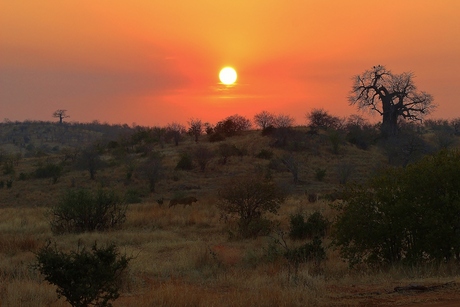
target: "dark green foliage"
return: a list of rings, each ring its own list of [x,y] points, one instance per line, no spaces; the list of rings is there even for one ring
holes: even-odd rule
[[[348,260],[352,266],[359,263],[388,264],[399,262],[413,264],[454,260],[460,260],[460,191],[460,153],[456,151],[443,151],[433,156],[428,156],[418,162],[403,168],[391,169],[381,172],[365,185],[348,187],[344,194],[344,202],[337,206],[339,214],[333,233],[335,243],[340,249],[342,257]]]
[[[217,133],[230,137],[238,134],[249,129],[251,127],[251,123],[250,120],[244,117],[237,114],[230,116],[223,120],[218,122],[214,128],[214,132]]]
[[[56,291],[59,297],[65,297],[67,302],[76,307],[95,306],[112,306],[111,301],[116,300],[119,296],[119,280],[122,273],[127,267],[131,259],[125,255],[120,255],[115,245],[111,244],[104,248],[99,248],[96,243],[92,246],[91,251],[87,251],[84,247],[78,247],[77,251],[73,251],[66,253],[58,250],[56,246],[48,243],[44,248],[40,249],[36,255],[37,262],[34,266],[40,273],[44,275],[47,282],[57,287]]]
[[[323,181],[324,178],[326,174],[327,170],[325,169],[318,168],[317,170],[316,168],[315,174],[315,178],[319,181]]]
[[[199,166],[201,171],[205,171],[207,165],[214,155],[212,151],[207,146],[203,145],[199,145],[195,148],[194,153],[194,157]]]
[[[138,167],[138,172],[141,178],[147,179],[149,186],[150,192],[155,192],[156,183],[163,177],[164,170],[163,163],[163,158],[159,153],[154,152]]]
[[[317,131],[320,129],[328,130],[331,129],[335,130],[340,128],[342,124],[340,118],[331,115],[326,111],[322,109],[314,109],[310,113],[306,115],[307,120],[309,123],[309,128],[313,131]]]
[[[226,164],[228,160],[231,156],[242,156],[243,154],[241,150],[239,149],[233,144],[232,144],[223,143],[219,145],[218,152],[219,156],[221,157],[220,162],[222,164]]]
[[[369,149],[370,146],[375,144],[379,136],[379,132],[374,126],[368,125],[348,124],[346,130],[347,128],[346,140],[350,143],[361,149],[365,150]]]
[[[307,263],[305,262],[313,261],[318,264],[326,258],[326,253],[324,248],[322,245],[322,240],[317,236],[310,242],[308,242],[296,248],[289,249],[285,252],[284,256],[287,260],[295,265],[302,263]]]
[[[8,159],[3,162],[2,170],[4,175],[13,175],[15,172],[14,165],[14,161],[12,159]]]
[[[177,170],[191,170],[193,167],[192,158],[190,154],[185,152],[181,154],[181,157],[175,168]]]
[[[97,190],[94,194],[87,190],[70,190],[64,194],[56,205],[51,209],[52,221],[50,222],[53,233],[60,234],[70,232],[102,231],[118,227],[126,220],[126,211],[127,207],[123,200],[112,191]]]
[[[391,165],[397,166],[401,166],[405,167],[409,164],[415,162],[419,160],[424,156],[432,151],[430,145],[418,134],[410,130],[404,130],[396,136],[385,138],[380,144],[382,148],[387,155],[388,161]]]
[[[62,166],[50,163],[49,163],[44,166],[40,166],[35,170],[34,174],[35,178],[52,178],[54,184],[57,182],[62,173]]]
[[[0,181],[0,189],[4,187],[5,186],[5,182],[3,181],[4,180]]]
[[[272,182],[256,176],[241,178],[235,178],[219,190],[220,200],[217,205],[223,215],[230,218],[235,217],[238,221],[238,231],[241,237],[253,237],[267,233],[267,227],[270,227],[269,222],[262,216],[268,212],[276,214],[280,206],[284,201],[285,195],[281,189]]]
[[[342,139],[343,137],[340,131],[335,130],[332,130],[328,131],[328,138],[330,142],[332,147],[331,149],[333,154],[339,154],[340,145],[342,144]]]
[[[262,159],[270,160],[273,156],[273,152],[269,150],[265,149],[262,149],[256,156],[257,158]]]
[[[217,142],[224,141],[225,139],[225,135],[221,133],[217,132],[213,132],[215,133],[208,134],[208,138],[209,142]]]
[[[27,174],[23,172],[21,172],[18,177],[18,180],[24,181],[28,179],[29,179],[30,176]]]
[[[276,158],[273,158],[269,161],[268,168],[272,170],[278,171],[280,172],[287,171],[287,170],[286,166],[285,166],[280,158],[274,157]]]
[[[6,181],[6,186],[8,189],[12,188],[13,181],[14,180],[10,179]]]
[[[87,148],[78,156],[76,163],[77,168],[80,169],[84,169],[89,171],[91,181],[92,180],[94,180],[96,175],[97,171],[103,167],[104,165],[103,161],[101,159],[97,146],[91,146]]]
[[[304,220],[304,216],[300,213],[290,216],[290,225],[289,238],[296,240],[310,239],[314,237],[324,237],[329,227],[329,222],[321,213],[317,211],[312,214],[308,217],[307,221]]]
[[[284,237],[285,233],[281,231],[278,234],[278,238],[275,237],[274,244],[269,246],[268,253],[269,251],[268,257],[273,258],[281,255],[287,260],[289,265],[288,278],[290,277],[293,272],[294,281],[296,281],[298,276],[298,272],[301,265],[305,263],[314,262],[316,268],[314,269],[319,269],[321,262],[326,259],[326,252],[322,244],[322,240],[316,235],[311,242],[307,242],[301,245],[297,245],[294,247],[290,247]],[[276,246],[280,247],[284,250],[280,252]],[[294,270],[291,274],[291,266]]]
[[[139,191],[132,189],[128,189],[125,194],[125,202],[128,204],[142,203],[141,193]]]

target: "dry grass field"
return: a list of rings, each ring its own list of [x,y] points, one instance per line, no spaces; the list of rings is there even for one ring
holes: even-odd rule
[[[14,180],[12,188],[0,188],[0,306],[68,306],[64,299],[57,299],[54,286],[48,284],[32,267],[36,252],[50,240],[63,250],[74,250],[80,242],[86,245],[114,242],[121,252],[133,257],[122,279],[120,298],[113,302],[114,306],[386,306],[419,306],[425,303],[436,303],[448,299],[460,299],[459,288],[453,281],[457,281],[460,270],[455,264],[436,269],[427,267],[411,269],[396,267],[384,271],[352,270],[340,258],[337,251],[329,247],[330,240],[326,236],[327,258],[319,267],[312,264],[303,264],[294,277],[293,268],[281,257],[273,257],[270,250],[275,238],[267,236],[252,239],[229,239],[228,224],[223,222],[216,206],[218,198],[217,191],[225,186],[226,180],[235,176],[247,174],[266,167],[270,161],[254,157],[263,149],[270,149],[277,155],[282,155],[284,150],[268,147],[269,139],[254,130],[240,136],[229,138],[225,142],[246,150],[246,156],[231,156],[226,164],[219,163],[219,157],[214,157],[203,172],[197,167],[190,171],[174,170],[181,152],[193,150],[196,145],[191,139],[186,139],[177,147],[171,144],[153,149],[164,155],[164,176],[157,184],[155,193],[149,193],[147,183],[136,176],[127,184],[126,179],[126,166],[122,163],[112,163],[97,172],[96,180],[90,181],[88,171],[68,169],[54,185],[49,179]],[[278,214],[269,217],[279,222],[281,229],[287,230],[290,215],[297,213],[307,214],[319,211],[332,222],[335,214],[328,200],[321,198],[316,202],[309,202],[307,194],[327,195],[340,187],[340,168],[345,165],[351,168],[348,180],[364,180],[378,167],[387,164],[385,156],[376,148],[361,150],[348,144],[342,144],[339,154],[333,154],[327,141],[316,141],[309,150],[292,153],[298,162],[300,183],[294,186],[290,172],[274,171],[272,175],[275,181],[284,187],[289,195]],[[95,189],[100,187],[111,188],[122,194],[130,189],[140,191],[143,201],[129,205],[125,224],[119,229],[106,232],[54,235],[50,229],[50,207],[56,203],[63,191],[82,187]],[[57,155],[21,159],[15,167],[15,175],[33,172],[40,163],[59,160],[61,156]],[[447,285],[429,293],[394,292],[395,287],[410,284]],[[168,200],[178,195],[195,197],[199,200],[191,206],[168,208]],[[326,169],[325,178],[321,181],[314,177],[317,169]],[[216,150],[220,144],[203,142]],[[0,180],[7,180],[10,175],[1,175]],[[161,205],[156,201],[162,198],[165,202]],[[113,159],[107,154],[107,162]]]

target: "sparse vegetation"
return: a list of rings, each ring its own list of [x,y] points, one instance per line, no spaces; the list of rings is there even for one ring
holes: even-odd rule
[[[267,127],[265,132],[244,130],[230,136],[222,135],[226,141],[214,143],[202,136],[197,145],[194,137],[183,134],[177,146],[164,127],[143,127],[122,125],[26,122],[1,124],[0,136],[5,146],[0,150],[1,168],[4,161],[13,158],[14,174],[4,174],[0,169],[0,228],[2,232],[0,239],[0,301],[7,306],[68,306],[64,296],[56,301],[55,286],[42,282],[30,267],[44,242],[54,240],[59,248],[52,250],[68,255],[79,241],[89,249],[96,240],[99,246],[108,246],[113,242],[119,250],[135,255],[117,283],[119,296],[112,304],[116,306],[189,305],[202,306],[221,305],[229,300],[232,306],[301,306],[362,305],[377,304],[388,298],[387,290],[410,282],[424,283],[433,278],[440,282],[455,280],[459,272],[455,252],[448,256],[448,246],[455,246],[455,235],[447,225],[455,225],[455,193],[439,193],[457,177],[446,169],[455,167],[454,158],[442,158],[450,164],[438,172],[430,172],[427,161],[425,172],[414,166],[425,161],[423,157],[441,147],[458,148],[459,142],[453,121],[439,122],[428,125],[400,125],[401,135],[409,129],[425,142],[419,151],[413,150],[406,160],[402,159],[404,152],[398,153],[398,160],[389,161],[389,155],[379,136],[379,127],[351,117],[341,121],[339,154],[334,154],[327,134],[336,129],[318,129],[315,135],[307,126],[291,126],[287,128]],[[416,198],[433,214],[420,225],[425,243],[417,243],[433,259],[427,262],[401,261],[379,271],[360,262],[352,271],[341,258],[339,250],[329,248],[332,236],[343,213],[330,207],[350,205],[349,190],[342,191],[345,185],[368,187],[370,177],[393,164],[400,165],[407,160],[405,172],[411,170],[413,185],[406,184],[398,187],[424,193],[401,196],[397,204]],[[115,227],[95,227],[75,232],[72,222],[61,228],[53,226],[53,212],[69,192],[75,196],[69,202],[72,213],[84,212],[75,203],[79,192],[84,190],[88,214],[96,212],[95,198],[101,190],[106,194],[104,204],[112,204],[112,193],[124,215]],[[258,184],[272,185],[283,192],[283,202],[269,210],[256,210],[250,223],[243,222],[238,212],[227,213],[218,206],[227,203],[221,191],[241,190]],[[93,180],[89,180],[88,168],[74,168],[86,148],[93,144],[101,163]],[[161,158],[161,176],[154,176],[154,192],[145,172],[152,155]],[[63,167],[58,179],[54,185],[35,178],[37,169],[52,174],[50,164]],[[195,153],[200,145],[211,154],[202,172]],[[198,199],[192,206],[168,206],[171,200],[189,196]],[[293,181],[294,175],[281,160],[290,156],[296,163],[297,185]],[[175,168],[187,152],[193,161],[191,169]],[[437,179],[426,192],[419,188],[429,175]],[[442,140],[435,131],[448,131],[452,131],[450,140]],[[279,232],[284,234],[285,245],[273,242]],[[434,231],[428,231],[431,222],[443,225]],[[108,219],[97,219],[103,221],[115,221],[117,213],[110,213]],[[360,228],[359,219],[353,219],[349,227]],[[363,293],[379,291],[379,295],[357,295],[357,289]],[[211,136],[216,134],[210,124],[204,124]],[[407,229],[412,231],[416,224],[407,222]],[[288,235],[294,230],[300,239]],[[381,228],[364,232],[370,235]],[[367,215],[364,221],[369,222],[373,220]],[[257,193],[267,190],[256,188]],[[227,155],[227,150],[237,156]],[[440,236],[449,240],[437,240]]]

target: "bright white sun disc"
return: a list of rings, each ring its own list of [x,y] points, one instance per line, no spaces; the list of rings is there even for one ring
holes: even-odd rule
[[[237,79],[237,74],[235,70],[231,67],[226,67],[222,69],[219,74],[219,78],[223,84],[228,85],[234,84]]]

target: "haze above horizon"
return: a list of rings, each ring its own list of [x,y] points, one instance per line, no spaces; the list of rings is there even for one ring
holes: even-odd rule
[[[346,116],[360,112],[348,103],[347,98],[352,84],[352,77],[376,65],[384,65],[395,73],[414,72],[417,89],[431,93],[438,107],[430,118],[460,118],[460,103],[456,103],[460,93],[456,75],[460,68],[460,23],[460,0],[433,1],[423,0],[387,1],[378,5],[365,0],[285,1],[208,0],[184,1],[135,0],[131,1],[74,1],[45,0],[40,2],[24,1],[1,1],[0,6],[0,120],[52,120],[52,113],[58,109],[68,109],[69,120],[81,122],[135,123],[150,126],[186,121],[193,117],[212,124],[235,113],[249,118],[261,111],[293,116],[299,125],[304,124],[306,112],[321,108],[337,116]],[[233,86],[226,86],[219,81],[219,71],[226,66],[235,67],[239,77]]]

